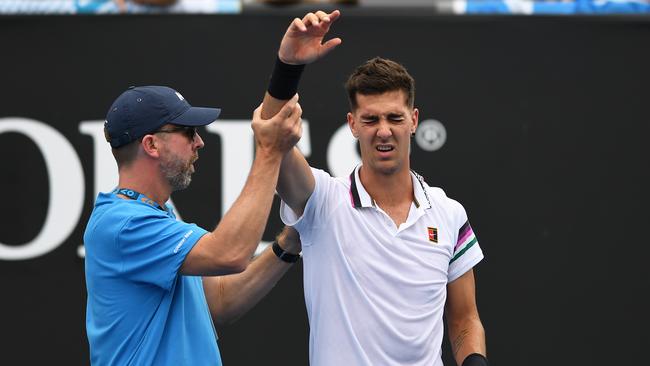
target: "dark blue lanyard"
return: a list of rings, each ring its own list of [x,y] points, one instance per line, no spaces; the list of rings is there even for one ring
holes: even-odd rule
[[[120,194],[125,196],[133,200],[139,201],[152,206],[166,212],[167,210],[162,207],[156,202],[149,198],[145,195],[139,192],[126,188],[117,188],[112,192],[115,194]]]

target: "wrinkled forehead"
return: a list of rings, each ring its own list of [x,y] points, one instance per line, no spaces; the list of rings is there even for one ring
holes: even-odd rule
[[[356,94],[356,107],[353,112],[356,114],[384,114],[395,113],[402,114],[410,112],[413,108],[408,105],[408,98],[406,94],[403,90],[395,90],[386,92],[374,94]]]

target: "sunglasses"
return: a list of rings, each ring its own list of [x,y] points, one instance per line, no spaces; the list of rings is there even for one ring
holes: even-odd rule
[[[194,139],[197,133],[197,128],[193,126],[175,126],[175,127],[167,129],[163,129],[153,132],[156,133],[172,133],[181,132],[186,135],[186,136],[190,141],[194,141]]]

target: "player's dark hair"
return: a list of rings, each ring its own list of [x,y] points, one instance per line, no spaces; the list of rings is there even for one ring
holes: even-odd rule
[[[356,94],[367,95],[377,95],[392,91],[400,90],[404,91],[407,97],[407,105],[412,108],[414,106],[415,82],[413,78],[402,65],[392,60],[376,57],[367,61],[355,69],[348,79],[345,85],[349,100],[351,110],[355,110],[357,106]]]

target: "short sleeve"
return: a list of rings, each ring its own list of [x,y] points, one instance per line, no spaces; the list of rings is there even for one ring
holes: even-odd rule
[[[280,217],[285,225],[292,226],[300,233],[302,245],[307,246],[311,245],[311,234],[318,226],[325,223],[329,211],[334,179],[326,172],[319,169],[311,168],[315,181],[314,190],[306,203],[302,216],[298,217],[292,209],[282,200],[280,210]]]
[[[122,256],[121,273],[130,280],[152,284],[165,289],[170,289],[176,278],[179,270],[187,255],[196,243],[207,231],[194,224],[190,224],[178,221],[163,214],[151,214],[131,217],[120,230],[117,237],[118,249]]]
[[[451,282],[464,274],[481,261],[484,257],[476,236],[471,226],[464,208],[460,203],[450,199],[455,207],[454,225],[457,229],[455,244],[449,266],[448,277],[448,282]]]

